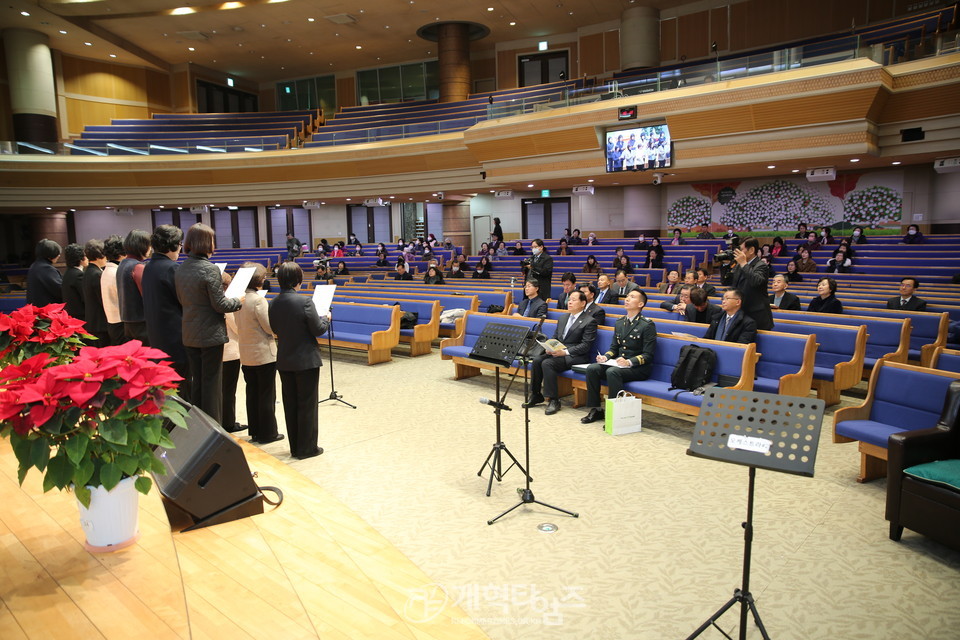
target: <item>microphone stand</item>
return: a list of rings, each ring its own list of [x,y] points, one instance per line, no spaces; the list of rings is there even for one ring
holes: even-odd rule
[[[489,526],[504,516],[525,504],[537,504],[564,513],[578,519],[579,514],[540,501],[536,499],[530,487],[532,479],[529,474],[525,472],[526,482],[525,488],[518,488],[517,491],[521,498],[520,502],[487,522]],[[530,406],[525,406],[524,411],[525,435],[525,455],[526,469],[530,469]],[[529,398],[529,376],[524,377],[524,399]],[[536,328],[531,331],[534,338],[539,332],[545,319],[542,318]],[[529,342],[521,359],[521,364],[525,364],[528,360]]]
[[[327,332],[328,352],[328,356],[330,375],[330,384],[331,390],[328,397],[319,401],[318,405],[328,401],[335,401],[354,409],[357,407],[342,399],[342,395],[337,392],[335,388],[334,377],[332,344],[333,322],[331,314]]]

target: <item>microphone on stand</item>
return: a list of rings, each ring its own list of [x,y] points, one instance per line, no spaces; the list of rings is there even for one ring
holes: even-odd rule
[[[512,411],[512,409],[504,403],[493,400],[486,398],[482,397],[478,400],[482,404],[491,406],[497,409],[508,411]]]

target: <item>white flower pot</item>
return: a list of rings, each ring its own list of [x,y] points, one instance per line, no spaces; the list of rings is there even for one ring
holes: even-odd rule
[[[108,491],[102,486],[88,488],[91,492],[90,508],[85,507],[78,501],[81,525],[86,537],[85,547],[91,552],[106,552],[121,549],[134,544],[139,537],[138,519],[139,494],[136,490],[134,476],[123,479],[114,489]]]

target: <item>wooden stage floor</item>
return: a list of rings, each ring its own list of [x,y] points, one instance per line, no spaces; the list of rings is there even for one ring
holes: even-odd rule
[[[187,533],[171,533],[158,491],[140,498],[140,541],[130,548],[102,555],[86,552],[75,499],[70,492],[42,493],[40,474],[32,470],[21,489],[16,481],[16,460],[7,440],[0,442],[0,634],[4,640],[78,638],[158,639],[171,638],[277,638],[478,639],[487,637],[455,603],[431,587],[432,581],[378,532],[312,481],[246,442],[241,443],[259,485],[280,486],[286,498],[280,507],[267,506],[264,514]]]

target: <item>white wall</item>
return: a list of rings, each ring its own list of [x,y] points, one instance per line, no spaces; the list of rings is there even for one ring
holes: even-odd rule
[[[313,236],[310,241],[312,247],[316,247],[315,241],[325,237],[330,243],[341,240],[347,241],[347,210],[344,204],[338,205],[323,205],[319,208],[311,209],[312,226]]]
[[[956,173],[935,174],[932,191],[930,215],[931,221],[935,223],[955,223],[960,222],[960,172]]]
[[[88,210],[75,212],[74,218],[77,241],[81,244],[93,238],[104,239],[111,235],[116,234],[125,237],[132,229],[142,229],[152,233],[153,228],[151,210],[147,209],[134,209],[133,216],[117,215],[115,210]]]

